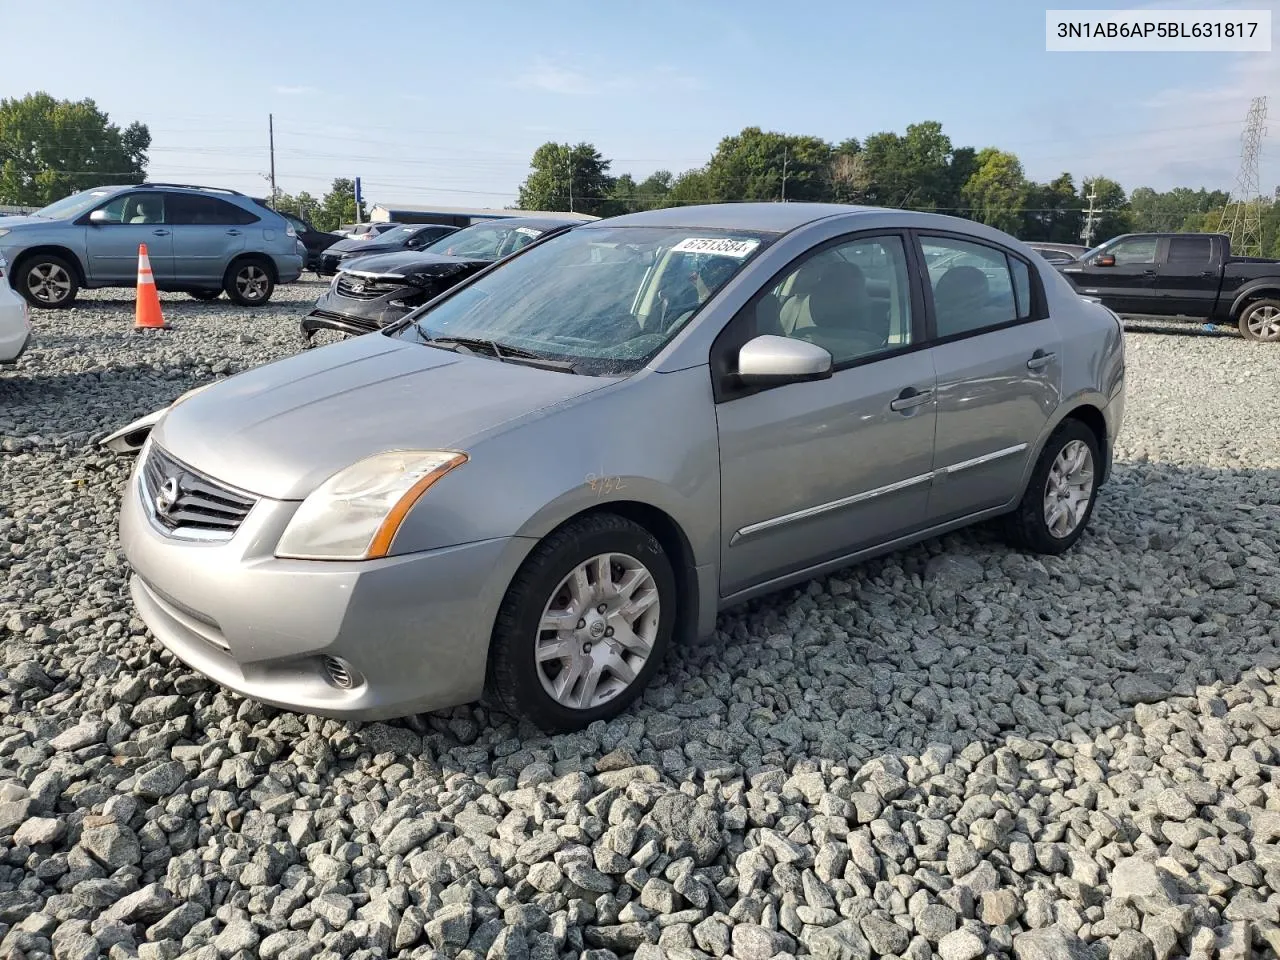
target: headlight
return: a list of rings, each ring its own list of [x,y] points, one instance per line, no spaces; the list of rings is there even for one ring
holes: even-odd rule
[[[358,560],[385,557],[403,520],[416,501],[440,478],[469,459],[466,454],[449,451],[393,451],[368,457],[334,474],[304,500],[281,536],[276,551],[276,557],[318,560]]]

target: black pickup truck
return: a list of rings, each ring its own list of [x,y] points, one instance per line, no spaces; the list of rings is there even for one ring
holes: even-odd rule
[[[1121,235],[1085,253],[1077,260],[1054,265],[1082,295],[1098,299],[1121,316],[1182,318],[1204,323],[1235,324],[1246,339],[1280,344],[1280,260],[1232,256],[1227,235],[1194,233],[1168,234],[1147,233]]]

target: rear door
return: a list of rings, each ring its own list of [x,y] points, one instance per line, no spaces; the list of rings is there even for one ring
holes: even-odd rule
[[[140,244],[146,244],[150,264],[157,283],[162,285],[173,279],[172,233],[167,221],[167,195],[160,191],[149,190],[121,194],[99,208],[107,214],[106,223],[88,223],[85,229],[88,272],[94,284],[115,285],[132,285],[136,282]]]
[[[205,285],[220,285],[227,266],[233,257],[245,248],[245,232],[247,224],[257,220],[252,214],[216,197],[191,194],[172,194],[169,199],[173,229],[173,250],[175,277],[179,283],[193,283]]]
[[[1153,236],[1136,236],[1121,240],[1078,264],[1071,264],[1060,267],[1061,271],[1082,294],[1096,297],[1113,310],[1123,314],[1150,314],[1159,310],[1155,296],[1156,262],[1160,238]],[[1098,266],[1098,259],[1107,254],[1115,256],[1114,266]]]
[[[1212,237],[1191,235],[1183,237],[1168,237],[1161,241],[1156,287],[1156,296],[1160,315],[1183,315],[1199,319],[1208,319],[1213,312],[1221,280],[1221,264],[1219,258],[1215,256]]]
[[[1008,503],[1019,494],[1024,469],[1051,414],[1058,406],[1061,389],[1060,339],[1035,268],[1018,255],[999,246],[955,235],[923,233],[917,235],[924,263],[933,263],[926,288],[933,361],[937,373],[936,396],[937,422],[933,480],[928,509],[930,524],[944,523]]]

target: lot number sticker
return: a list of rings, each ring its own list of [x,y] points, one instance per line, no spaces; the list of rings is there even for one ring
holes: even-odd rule
[[[760,241],[755,239],[741,240],[722,238],[686,238],[672,248],[673,252],[710,254],[726,256],[742,259],[746,257],[759,245]]]

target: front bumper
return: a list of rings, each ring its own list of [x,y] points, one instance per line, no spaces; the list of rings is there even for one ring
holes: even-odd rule
[[[375,561],[341,562],[279,560],[271,554],[298,503],[259,500],[230,541],[211,543],[175,539],[162,533],[142,504],[136,467],[124,494],[119,533],[132,570],[131,592],[139,615],[163,645],[192,668],[241,695],[285,709],[345,719],[368,720],[397,717],[464,704],[479,698],[483,688],[489,640],[496,612],[509,582],[534,542],[521,538],[494,539]],[[350,689],[337,684],[327,658],[336,658],[353,677]]]
[[[7,297],[8,291],[0,291],[0,364],[15,364],[28,348],[32,340],[33,328],[30,319],[30,312],[25,300],[20,299],[16,294]],[[0,278],[0,283],[7,283],[7,278]]]
[[[300,321],[304,339],[309,339],[317,330],[330,329],[350,335],[360,335],[375,331],[396,321],[427,299],[427,294],[414,287],[406,286],[391,291],[374,299],[359,300],[343,296],[332,287],[318,298],[315,307]]]
[[[341,257],[337,254],[323,252],[318,255],[316,260],[317,272],[323,276],[334,276],[338,271],[339,265],[341,261]]]

